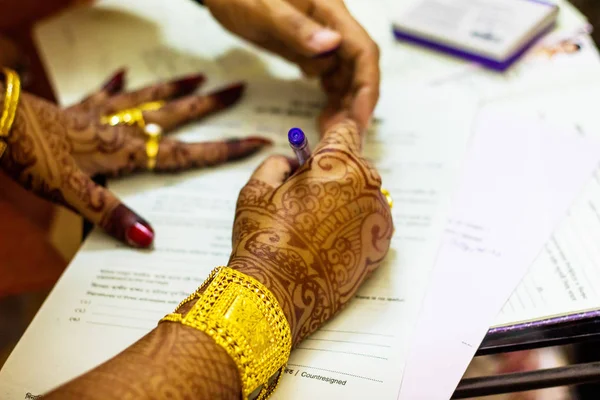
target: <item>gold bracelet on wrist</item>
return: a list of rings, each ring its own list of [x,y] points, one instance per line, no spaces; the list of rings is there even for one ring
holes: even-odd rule
[[[270,396],[278,384],[291,351],[292,338],[289,324],[277,300],[265,286],[253,278],[231,268],[218,266],[210,275],[200,288],[181,303],[178,308],[191,301],[199,299],[185,316],[175,312],[166,316],[161,321],[177,322],[199,330],[207,334],[232,357],[238,369],[242,384],[242,399],[247,400],[252,393],[257,400],[263,400]]]
[[[20,95],[20,79],[17,73],[11,69],[7,68],[2,68],[1,70],[5,78],[5,92],[2,113],[0,116],[0,158],[2,157],[7,147],[7,144],[5,140],[9,135],[15,118]]]

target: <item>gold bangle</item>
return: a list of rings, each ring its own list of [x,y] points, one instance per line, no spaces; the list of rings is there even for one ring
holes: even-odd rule
[[[289,324],[277,300],[265,286],[256,280],[236,270],[226,267],[217,267],[200,288],[181,303],[178,308],[192,300],[199,299],[185,316],[175,312],[166,316],[161,321],[177,322],[199,330],[207,334],[232,357],[238,369],[241,378],[243,399],[247,400],[249,395],[258,391],[257,400],[267,399],[276,388],[283,374],[283,370],[291,352],[291,333]],[[273,376],[277,378],[273,383],[269,382]]]
[[[7,68],[2,68],[2,72],[5,77],[6,83],[4,101],[2,114],[0,117],[0,138],[4,139],[8,137],[11,131],[16,114],[19,101],[21,87],[19,75],[11,69]],[[0,158],[2,157],[7,147],[6,141],[2,140],[0,143]]]

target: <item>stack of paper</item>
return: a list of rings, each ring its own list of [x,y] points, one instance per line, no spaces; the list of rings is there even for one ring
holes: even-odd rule
[[[556,37],[575,31],[582,50],[572,57],[524,62],[504,75],[493,75],[470,64],[393,41],[389,15],[397,2],[352,0],[346,3],[382,48],[382,97],[364,151],[376,164],[394,198],[395,235],[388,260],[345,311],[299,346],[293,354],[276,399],[366,398],[397,399],[401,392],[409,398],[448,398],[489,326],[589,308],[600,303],[593,286],[600,287],[599,252],[590,244],[600,239],[600,180],[597,176],[561,223],[561,217],[591,175],[600,152],[590,132],[598,131],[592,108],[579,107],[583,96],[592,95],[589,77],[598,74],[598,53],[587,35],[580,32],[586,22],[563,3]],[[216,266],[226,262],[230,249],[230,230],[237,193],[266,153],[223,167],[171,176],[145,175],[109,183],[112,190],[152,223],[158,234],[153,252],[139,252],[120,246],[99,231],[92,234],[53,291],[0,373],[0,398],[13,399],[40,394],[92,368],[144,335]],[[324,98],[314,83],[302,81],[296,68],[225,33],[205,10],[185,0],[109,0],[91,9],[71,12],[39,28],[37,37],[60,101],[67,105],[86,95],[118,67],[129,66],[133,87],[184,74],[202,71],[209,77],[208,89],[240,78],[250,82],[246,98],[236,107],[180,132],[183,140],[204,140],[261,133],[275,140],[274,152],[290,152],[284,136],[290,126],[304,126],[316,142],[315,119]],[[436,391],[421,397],[419,377],[426,361],[436,374]],[[440,339],[448,356],[435,358],[424,345]],[[499,315],[495,316],[532,263],[533,267]],[[444,365],[452,372],[438,373]],[[566,67],[579,71],[565,74]],[[557,223],[558,229],[545,245]]]

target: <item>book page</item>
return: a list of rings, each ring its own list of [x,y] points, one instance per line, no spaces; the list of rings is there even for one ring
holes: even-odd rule
[[[150,251],[135,251],[119,244],[99,231],[93,233],[62,277],[0,373],[0,397],[13,400],[38,395],[78,375],[113,356],[155,327],[158,320],[201,283],[212,268],[227,262],[231,248],[231,229],[237,195],[255,167],[270,153],[292,154],[285,136],[291,126],[301,126],[317,144],[316,118],[325,100],[315,84],[293,78],[298,71],[266,54],[246,51],[246,45],[227,35],[206,45],[190,41],[195,23],[209,17],[204,9],[181,7],[186,11],[173,22],[173,4],[156,9],[145,6],[146,2],[130,1],[121,6],[129,13],[124,15],[116,2],[104,2],[96,9],[65,15],[63,21],[44,27],[38,38],[46,44],[43,50],[61,101],[70,104],[94,89],[113,67],[128,65],[134,86],[199,70],[206,72],[213,86],[242,78],[250,82],[244,99],[233,108],[180,131],[181,140],[203,140],[259,134],[274,139],[276,146],[249,159],[220,167],[172,175],[145,174],[111,182],[110,186],[127,204],[151,222],[156,231],[155,247]],[[395,237],[386,263],[362,288],[346,310],[304,342],[293,353],[275,399],[300,399],[322,397],[360,399],[377,393],[377,398],[392,399],[397,393],[407,345],[442,232],[451,195],[469,137],[477,105],[473,99],[445,90],[426,91],[386,77],[373,126],[367,137],[365,156],[375,162],[394,201]],[[103,44],[102,33],[121,38],[118,29],[124,29],[126,41],[141,45],[124,50]],[[154,36],[148,36],[147,26],[154,26]],[[131,27],[143,15],[146,22]]]

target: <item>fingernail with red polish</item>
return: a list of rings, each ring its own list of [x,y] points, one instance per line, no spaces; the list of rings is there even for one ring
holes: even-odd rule
[[[122,68],[115,73],[103,86],[102,89],[106,91],[111,94],[114,94],[119,92],[123,89],[125,80],[126,69]]]
[[[175,85],[175,91],[174,96],[178,97],[190,94],[194,92],[202,83],[206,81],[205,75],[201,74],[196,74],[198,75],[193,75],[180,79],[173,81],[172,84]]]
[[[237,83],[215,92],[208,96],[212,97],[224,108],[232,105],[240,99],[244,92],[246,87],[245,83]]]
[[[154,237],[154,232],[151,227],[140,222],[137,222],[129,228],[126,233],[126,238],[128,243],[132,246],[142,248],[148,248],[152,244]]]

